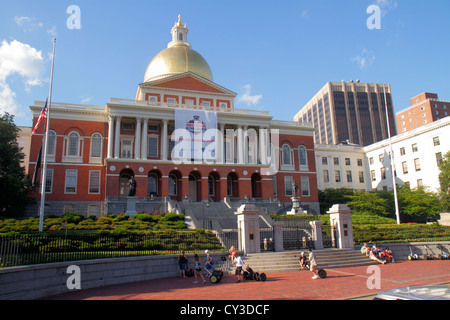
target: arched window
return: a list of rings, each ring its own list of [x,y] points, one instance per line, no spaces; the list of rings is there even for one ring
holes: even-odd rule
[[[178,37],[179,35],[179,40],[182,41],[183,41],[183,33],[179,33]]]
[[[69,134],[68,144],[67,155],[70,156],[79,156],[79,139],[80,137],[78,133],[74,131]]]
[[[307,152],[306,147],[302,145],[303,146],[299,146],[299,160],[300,170],[306,170],[308,169]]]
[[[174,173],[170,173],[168,177],[168,194],[172,196],[176,196],[177,194],[177,177]]]
[[[291,149],[289,145],[285,144],[282,147],[282,165],[286,166],[290,166],[293,164],[292,160]]]
[[[90,157],[93,158],[101,158],[102,154],[102,135],[99,133],[94,133],[91,137],[91,144]]]
[[[53,156],[53,158],[56,154],[56,132],[52,130],[49,130],[48,135],[48,144],[47,155],[49,156]]]

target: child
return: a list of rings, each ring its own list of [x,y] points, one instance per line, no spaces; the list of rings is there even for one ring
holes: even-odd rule
[[[198,283],[197,278],[197,273],[199,273],[203,281],[204,284],[206,281],[204,278],[203,274],[201,273],[203,265],[203,263],[199,258],[197,254],[195,254],[194,257],[194,271],[195,281],[192,283]]]
[[[233,252],[233,265],[236,265],[236,269],[235,273],[237,276],[237,282],[240,282],[241,280],[241,276],[242,268],[245,263],[244,264],[243,260],[241,256],[238,256],[237,252]]]

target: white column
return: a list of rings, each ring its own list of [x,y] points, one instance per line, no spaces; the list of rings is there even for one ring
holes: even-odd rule
[[[163,125],[162,144],[162,160],[167,160],[168,158],[168,121],[167,119],[163,119]]]
[[[247,164],[249,163],[249,155],[248,130],[248,126],[246,125],[244,125],[243,132],[243,151],[244,163]]]
[[[110,115],[109,118],[108,138],[108,153],[107,157],[110,158],[114,157],[113,156],[113,150],[114,142],[113,144],[114,127],[113,129],[114,123],[114,117]]]
[[[237,156],[238,164],[243,164],[244,162],[244,157],[243,136],[243,132],[242,125],[239,125],[237,131]]]
[[[225,128],[224,130],[225,125],[224,123],[220,123],[220,129],[217,136],[218,136],[217,142],[218,154],[218,160],[217,158],[218,163],[225,163],[225,144],[224,146],[225,138]]]
[[[142,159],[146,160],[148,155],[147,145],[148,141],[148,119],[146,118],[144,118],[144,120],[142,128],[142,141],[141,146],[142,144],[141,155],[141,159]]]
[[[120,135],[121,121],[121,117],[116,117],[115,140],[114,152],[114,156],[115,158],[119,158],[120,156]]]
[[[137,119],[136,117],[136,122],[135,141],[135,159],[140,159],[141,157],[141,122],[142,118],[138,117]]]

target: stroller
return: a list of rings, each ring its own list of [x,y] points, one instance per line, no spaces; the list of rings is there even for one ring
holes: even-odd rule
[[[247,266],[245,271],[243,273],[243,279],[246,280],[264,281],[268,278],[267,277],[265,273],[262,273],[254,272],[252,268],[249,267],[251,266]]]

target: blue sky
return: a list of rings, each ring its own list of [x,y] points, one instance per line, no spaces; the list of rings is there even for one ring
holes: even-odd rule
[[[419,1],[409,0],[328,0],[314,1],[296,0],[266,1],[204,0],[178,1],[152,0],[104,1],[24,0],[10,1],[0,0],[0,112],[7,111],[16,115],[15,120],[19,126],[31,126],[29,107],[36,100],[45,100],[48,94],[51,61],[52,37],[57,37],[52,101],[104,105],[112,98],[134,99],[138,83],[143,81],[145,70],[152,57],[165,48],[171,39],[170,30],[180,13],[189,30],[188,39],[194,49],[206,59],[211,67],[215,82],[238,94],[235,107],[269,111],[276,120],[292,120],[295,114],[327,81],[356,80],[392,84],[395,112],[409,106],[409,98],[425,91],[437,93],[442,100],[450,100],[450,0]],[[366,11],[370,4],[377,4],[381,9],[381,29],[368,30],[366,22],[370,15]],[[72,30],[67,27],[67,9],[71,4],[80,7],[81,28]]]

